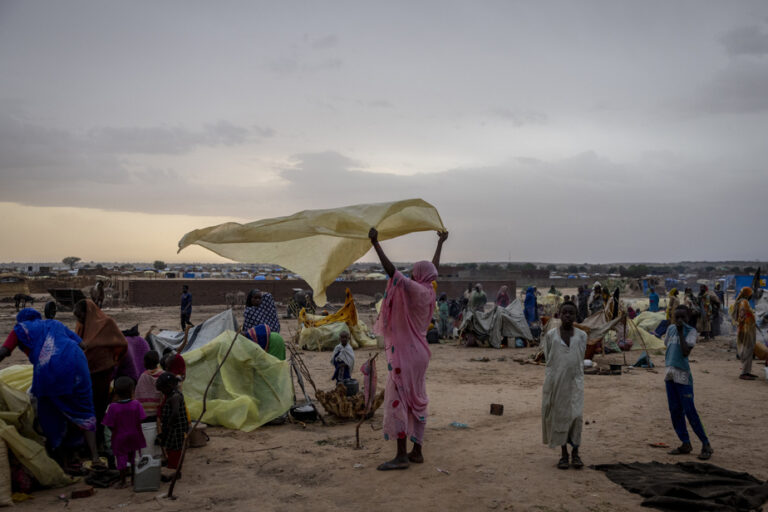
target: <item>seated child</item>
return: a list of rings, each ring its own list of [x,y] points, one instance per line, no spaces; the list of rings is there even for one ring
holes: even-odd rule
[[[119,488],[123,488],[127,486],[128,463],[131,465],[131,481],[133,485],[136,452],[146,447],[146,444],[141,425],[142,420],[146,417],[144,410],[139,402],[133,399],[134,384],[131,378],[124,376],[118,378],[115,382],[114,388],[117,400],[109,405],[102,421],[103,425],[110,428],[112,433],[111,440],[112,451],[116,460],[116,466],[120,473],[121,480],[115,485]]]
[[[353,349],[349,344],[350,334],[346,331],[342,331],[339,335],[339,343],[334,349],[331,359],[331,363],[335,368],[332,379],[338,382],[351,378],[351,373],[354,367],[355,358]]]
[[[427,342],[430,344],[438,344],[440,339],[439,330],[435,327],[433,323],[430,323],[428,330],[426,334]]]
[[[157,378],[164,372],[159,366],[159,355],[156,351],[152,350],[144,354],[144,364],[145,370],[140,376],[137,383],[135,393],[135,398],[141,403],[147,418],[144,422],[155,422],[158,414],[158,408],[163,397],[162,393],[157,390],[156,385]]]
[[[158,377],[156,384],[157,390],[161,392],[164,396],[160,410],[158,440],[160,445],[163,449],[167,459],[167,468],[174,470],[178,468],[185,439],[189,429],[189,421],[187,415],[185,401],[182,393],[178,390],[179,380],[177,376],[169,372],[165,372]],[[169,477],[165,475],[164,480],[168,481]]]

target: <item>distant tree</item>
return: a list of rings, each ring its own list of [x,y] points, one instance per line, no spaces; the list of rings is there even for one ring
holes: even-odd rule
[[[62,263],[69,266],[71,268],[70,269],[74,270],[75,266],[82,259],[79,257],[70,256],[68,257],[63,258]]]
[[[706,268],[705,266],[705,271],[708,272],[712,272],[716,270],[717,269],[713,266],[707,266]]]
[[[478,264],[473,262],[471,263],[467,263],[466,266],[469,269],[474,270],[478,268]]]
[[[752,266],[748,266],[743,269],[744,273],[749,274],[753,274],[756,272],[756,268]]]
[[[527,272],[525,271],[530,272],[536,270],[536,265],[535,265],[532,263],[524,263],[522,267],[522,271]]]
[[[679,273],[686,273],[688,269],[688,267],[684,265],[678,265],[672,268]]]
[[[740,273],[741,271],[740,267],[736,266],[731,266],[733,267],[729,267],[728,270],[733,273]]]
[[[616,266],[612,266],[608,268],[607,271],[610,274],[615,274],[619,272],[619,268],[615,267]]]
[[[166,263],[160,260],[155,260],[153,264],[153,268],[158,271],[162,270],[166,268]]]
[[[579,270],[578,266],[573,264],[572,264],[567,267],[567,272],[571,274],[577,273]]]
[[[579,265],[578,270],[580,272],[585,272],[589,269],[588,268],[585,263],[584,265]]]
[[[544,268],[550,272],[553,272],[557,270],[557,266],[553,264],[549,264]]]
[[[627,268],[622,266],[618,269],[622,277],[640,278],[647,275],[651,273],[651,269],[646,265],[631,265]]]

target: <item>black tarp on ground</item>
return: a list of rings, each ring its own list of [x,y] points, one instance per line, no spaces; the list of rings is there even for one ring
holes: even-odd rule
[[[630,491],[646,498],[641,505],[667,511],[712,511],[743,512],[759,510],[768,499],[768,483],[759,480],[747,473],[734,472],[711,464],[692,462],[683,462],[675,464],[666,464],[657,462],[643,463],[592,465],[595,470],[603,471],[610,480]]]

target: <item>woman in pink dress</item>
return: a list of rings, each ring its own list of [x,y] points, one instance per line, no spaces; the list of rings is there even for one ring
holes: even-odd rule
[[[394,459],[379,465],[378,470],[407,469],[410,463],[423,463],[422,445],[426,422],[428,401],[425,378],[431,353],[426,339],[426,333],[434,311],[436,299],[434,282],[437,278],[442,245],[448,236],[447,232],[440,232],[435,254],[432,262],[420,261],[414,264],[410,280],[398,271],[384,253],[378,241],[378,231],[372,227],[368,235],[389,278],[380,315],[375,327],[376,333],[384,336],[388,370],[384,402],[385,408],[383,430],[385,439],[397,439],[397,453]],[[413,441],[413,450],[407,453],[407,439]]]

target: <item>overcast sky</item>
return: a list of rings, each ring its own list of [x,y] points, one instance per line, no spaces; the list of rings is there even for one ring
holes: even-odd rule
[[[580,262],[767,259],[766,215],[768,195],[768,2],[580,2],[444,1],[336,2],[0,1],[0,237],[0,260],[56,261],[71,254],[90,260],[218,261],[214,254],[195,248],[176,255],[177,241],[189,230],[230,220],[245,222],[315,208],[420,197],[436,205],[451,233],[444,261],[528,261]],[[431,257],[434,236],[420,233],[385,245],[394,260]]]

